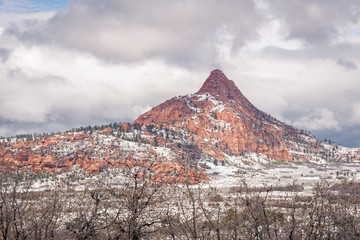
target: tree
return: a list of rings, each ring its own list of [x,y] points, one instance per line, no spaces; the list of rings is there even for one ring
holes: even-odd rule
[[[10,172],[2,168],[0,175],[0,225],[1,239],[52,239],[56,237],[56,230],[61,211],[61,198],[57,186],[53,186],[53,190],[48,192],[47,191],[37,192],[33,191],[34,183],[34,176],[28,173]]]
[[[118,237],[135,240],[146,238],[152,234],[157,232],[161,228],[162,216],[162,212],[157,209],[164,201],[163,183],[153,181],[154,177],[152,172],[150,171],[151,165],[149,167],[129,169],[127,175],[129,176],[125,185],[119,188],[108,188],[109,193],[113,197],[116,208],[117,206],[118,217],[114,223],[119,232]]]

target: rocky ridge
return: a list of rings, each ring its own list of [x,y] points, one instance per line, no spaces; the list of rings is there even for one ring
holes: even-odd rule
[[[333,159],[344,160],[344,155],[348,154],[355,158],[359,158],[355,150],[348,152],[342,148],[342,151],[338,151],[338,147],[318,141],[315,137],[310,134],[279,121],[273,117],[259,110],[241,93],[232,80],[228,79],[219,69],[213,71],[198,92],[194,94],[173,98],[155,107],[135,120],[134,124],[139,124],[143,126],[160,123],[180,129],[192,136],[194,139],[193,143],[206,154],[221,161],[225,161],[228,156],[243,156],[249,153],[255,153],[264,155],[270,159],[281,161],[317,161]]]
[[[360,161],[360,150],[342,147],[331,143],[320,141],[310,134],[304,131],[296,129],[259,110],[242,94],[233,81],[229,80],[220,70],[214,70],[206,80],[200,90],[194,94],[172,98],[138,117],[133,123],[111,124],[98,129],[84,128],[74,131],[39,137],[30,141],[16,138],[0,141],[0,165],[6,169],[13,170],[29,171],[35,174],[50,173],[59,173],[69,171],[75,167],[88,174],[97,174],[104,171],[126,168],[147,167],[156,173],[153,180],[171,182],[188,182],[195,183],[208,179],[205,172],[207,160],[225,165],[233,165],[252,164],[253,156],[264,162],[279,161],[310,161],[314,162],[337,161]]]

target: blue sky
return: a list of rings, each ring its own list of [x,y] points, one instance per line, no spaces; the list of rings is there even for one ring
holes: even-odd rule
[[[36,12],[49,11],[57,10],[61,8],[65,8],[69,1],[70,0],[0,0],[0,11],[5,12],[26,13]]]

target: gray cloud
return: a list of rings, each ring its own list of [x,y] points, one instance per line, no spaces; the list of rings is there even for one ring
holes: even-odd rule
[[[232,42],[234,50],[241,47],[246,41],[256,36],[257,26],[262,23],[263,17],[257,12],[255,3],[250,0],[237,1],[233,0],[225,2],[218,0],[207,1],[203,0],[197,1],[186,0],[182,1],[153,0],[145,1],[127,1],[109,0],[105,1],[89,0],[76,0],[70,2],[67,8],[58,12],[51,20],[44,24],[28,26],[25,31],[19,30],[14,26],[7,30],[8,34],[15,35],[22,40],[34,43],[50,43],[64,46],[77,50],[88,52],[109,61],[126,62],[142,61],[151,58],[159,58],[188,66],[197,65],[204,63],[213,64],[216,57],[216,45],[220,44],[224,35],[229,34],[234,37]]]
[[[169,67],[163,63],[157,62],[138,65],[129,64],[128,66],[107,64],[92,57],[71,51],[51,47],[27,46],[18,42],[19,46],[14,48],[7,61],[0,64],[0,136],[7,136],[27,132],[50,132],[69,129],[73,127],[124,121],[132,121],[141,114],[153,106],[179,93],[179,89],[186,93],[190,92],[184,86],[191,86],[195,75],[174,67]]]
[[[112,85],[112,81],[101,81],[97,84],[92,82],[77,82],[73,80],[70,82],[58,76],[46,75],[42,76],[30,77],[29,74],[18,70],[8,72],[6,81],[0,82],[3,86],[0,90],[0,117],[4,120],[22,123],[34,123],[39,124],[54,121],[62,121],[65,117],[68,121],[79,122],[98,120],[101,119],[106,120],[111,119],[128,120],[135,115],[140,113],[132,110],[137,102],[125,100],[126,94],[125,95],[126,88],[121,90],[116,86]]]
[[[303,116],[300,118],[294,121],[294,126],[299,127],[304,127],[309,130],[319,130],[328,129],[333,130],[331,129],[339,130],[340,128],[339,124],[333,112],[327,109],[323,108],[324,109],[317,109],[309,115],[307,116]]]
[[[337,62],[337,64],[343,67],[348,70],[355,70],[357,69],[357,65],[354,62],[346,60],[340,59]]]
[[[282,49],[284,48],[270,46],[263,49],[263,53],[270,57],[281,59],[299,60],[320,59],[332,59],[336,62],[340,60],[347,62],[351,62],[356,65],[356,62],[360,60],[360,43],[354,43],[351,44],[347,43],[339,43],[337,44],[326,45],[318,46],[308,46],[300,49],[292,50]]]
[[[350,71],[346,68],[338,64],[336,59],[350,59],[356,67],[360,62],[360,46],[351,42],[346,44],[333,44],[329,46],[310,46],[294,50],[288,50],[277,47],[267,47],[253,55],[234,59],[228,68],[232,70],[232,77],[245,95],[259,108],[275,116],[281,120],[300,128],[310,130],[318,137],[330,138],[338,143],[350,146],[358,146],[358,136],[352,134],[359,129],[360,83],[357,71]]]
[[[11,51],[5,48],[0,48],[0,60],[4,63],[6,62],[11,52]]]
[[[325,139],[330,139],[336,143],[344,146],[351,147],[359,147],[360,145],[360,137],[359,139],[360,133],[360,125],[355,125],[351,126],[346,126],[341,129],[341,131],[337,131],[319,130],[315,130],[311,131],[314,135],[318,137],[318,139],[322,139],[327,138]]]
[[[0,93],[0,135],[5,136],[29,132],[53,132],[70,129],[74,127],[109,123],[123,121],[131,121],[142,112],[146,110],[141,107],[135,105],[134,101],[126,101],[125,92],[117,89],[111,89],[111,84],[107,82],[103,82],[102,86],[92,84],[69,82],[65,81],[60,77],[48,75],[41,77],[32,78],[22,72],[15,71],[7,75],[6,81],[0,81],[1,86]]]
[[[359,22],[360,10],[360,6],[358,0],[344,0],[340,1],[336,0],[329,0],[325,1],[321,0],[306,0],[302,1],[294,0],[265,0],[268,4],[272,16],[273,16],[282,20],[289,38],[294,38],[304,40],[306,43],[318,45],[331,42],[337,39],[339,34],[343,28]]]

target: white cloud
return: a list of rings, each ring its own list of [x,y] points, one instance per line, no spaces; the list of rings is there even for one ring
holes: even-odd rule
[[[315,111],[309,115],[308,116],[304,116],[299,119],[298,119],[293,122],[294,126],[307,129],[310,130],[321,130],[325,129],[336,130],[340,130],[340,126],[338,122],[335,117],[335,114],[331,111],[327,109],[315,109]]]
[[[27,96],[23,98],[10,99],[1,101],[0,108],[0,115],[3,119],[13,121],[32,122],[39,123],[47,121],[47,115],[51,109],[49,103],[39,98]]]
[[[248,40],[256,36],[256,29],[263,19],[256,9],[255,3],[250,0],[236,1],[232,0],[225,3],[219,0],[205,1],[194,1],[190,0],[180,1],[155,0],[143,1],[125,1],[111,0],[105,1],[90,0],[86,1],[78,0],[70,2],[69,6],[54,16],[47,24],[39,26],[33,25],[25,31],[18,31],[15,27],[7,32],[31,43],[53,43],[73,49],[90,53],[109,61],[126,62],[142,61],[151,58],[161,58],[174,63],[189,66],[193,64],[197,66],[206,63],[212,63],[216,53],[214,47],[219,41],[218,35],[224,27],[234,35],[233,48],[239,48]]]
[[[360,102],[353,104],[352,109],[352,115],[350,121],[351,124],[356,124],[360,125]]]
[[[131,121],[148,109],[177,94],[192,92],[201,85],[202,77],[197,78],[198,74],[192,73],[188,70],[169,65],[161,61],[151,60],[135,64],[107,64],[93,56],[54,47],[25,46],[20,44],[13,50],[6,62],[0,66],[0,83],[2,87],[0,91],[0,117],[6,120],[28,122],[60,121],[66,116],[67,121],[81,123],[86,126],[91,119],[102,119],[107,122],[124,121]],[[199,83],[193,85],[194,81]]]

